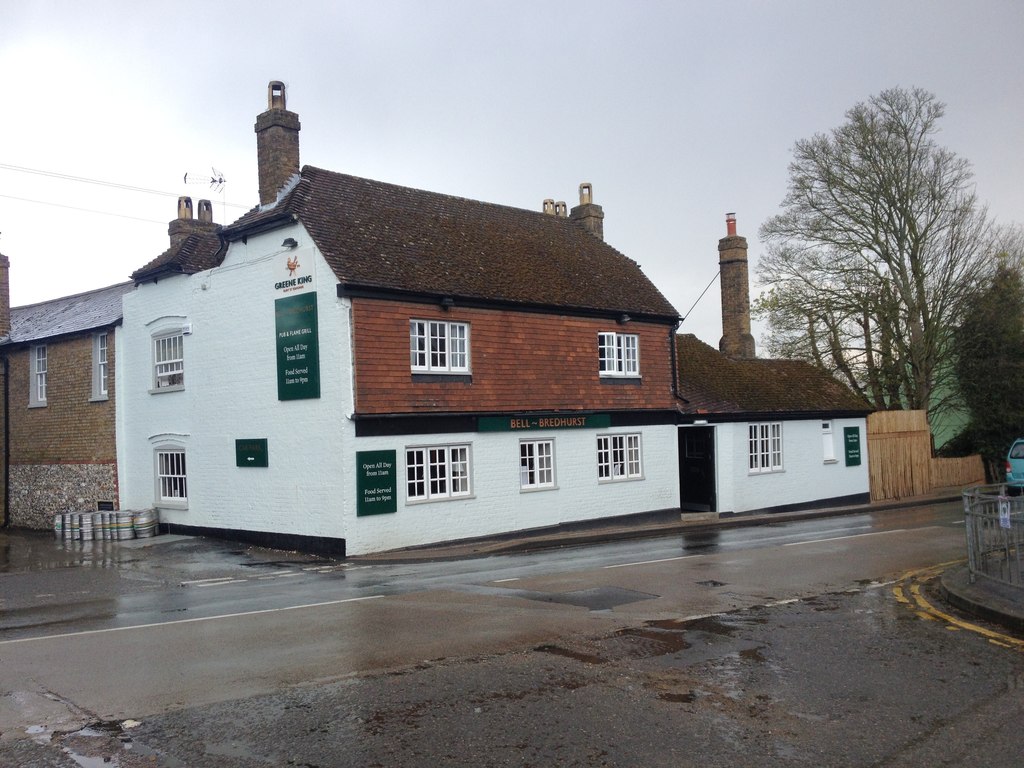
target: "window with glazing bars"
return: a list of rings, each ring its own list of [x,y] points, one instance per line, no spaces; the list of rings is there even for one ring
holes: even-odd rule
[[[29,400],[31,405],[45,405],[47,400],[47,381],[48,377],[47,348],[44,344],[32,348],[32,375],[30,387],[30,396]]]
[[[155,388],[158,389],[183,385],[183,337],[181,333],[154,338],[154,360]]]
[[[780,421],[771,423],[757,423],[748,425],[748,472],[753,473],[765,473],[782,471],[783,467],[782,448],[782,425]]]
[[[599,374],[603,376],[639,376],[639,337],[635,334],[623,334],[612,332],[598,333],[599,339]]]
[[[553,441],[549,440],[520,441],[520,481],[522,489],[554,487],[554,466]]]
[[[412,370],[417,372],[438,373],[468,373],[470,368],[469,357],[469,325],[465,323],[421,320],[410,320],[410,357]]]
[[[171,450],[167,451],[159,451],[157,455],[159,496],[161,501],[187,501],[188,496],[187,491],[186,458],[184,450]]]
[[[470,466],[468,445],[445,445],[408,448],[406,452],[406,467],[407,501],[420,501],[468,496],[470,492]]]
[[[621,434],[619,435],[603,435],[597,437],[598,469],[598,475],[599,481],[614,481],[638,479],[643,478],[641,446],[640,434]]]

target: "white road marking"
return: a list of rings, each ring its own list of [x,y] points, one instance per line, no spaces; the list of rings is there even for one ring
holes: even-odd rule
[[[233,581],[233,577],[219,577],[215,578],[183,581],[179,583],[179,586],[190,586],[194,585],[199,586],[208,584],[212,584],[224,582]]]
[[[906,532],[906,529],[894,529],[886,531],[879,531],[861,534],[854,534],[847,536],[836,537],[795,542],[790,542],[782,546],[795,546],[845,540],[854,538],[858,538],[881,535],[886,535],[895,533]]]
[[[221,614],[212,616],[191,618],[169,621],[84,631],[0,641],[0,646],[34,641],[76,637],[132,630],[147,629],[173,625],[211,621],[304,609],[324,607],[383,598],[385,595],[370,595],[361,597],[350,598],[324,602],[227,614]]]
[[[204,588],[239,583],[246,583],[247,579],[226,579],[222,580],[212,581],[208,583],[194,583],[191,585],[200,588]]]
[[[618,564],[603,566],[603,569],[611,569],[660,563],[700,557],[704,555],[688,555],[652,560]]]
[[[520,579],[518,576],[513,578],[508,578],[504,579],[494,580],[490,583],[503,583],[519,581]]]

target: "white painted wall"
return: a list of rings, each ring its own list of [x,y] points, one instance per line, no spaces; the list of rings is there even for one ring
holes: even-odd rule
[[[518,433],[483,433],[357,438],[350,416],[354,409],[349,301],[337,298],[335,277],[300,224],[232,243],[221,267],[191,276],[174,276],[143,285],[125,298],[123,330],[119,335],[117,382],[121,504],[126,510],[159,506],[162,521],[181,525],[345,538],[348,553],[355,554],[678,506],[678,460],[676,426],[597,430],[560,430],[528,436],[554,438],[557,490],[520,492]],[[287,258],[299,257],[299,275],[313,274],[318,306],[321,398],[279,402],[276,382],[275,300],[287,294],[273,286],[288,276]],[[409,445],[449,444],[456,442],[471,444],[472,498],[406,504],[404,450]],[[397,513],[357,517],[356,451],[395,450],[398,484]],[[641,432],[645,479],[603,484],[597,481],[597,434]],[[193,333],[184,337],[185,385],[182,391],[152,393],[152,335],[158,330],[190,323]],[[155,448],[164,443],[177,443],[187,450],[188,509],[156,505]],[[235,439],[267,438],[269,457],[268,468],[235,467]],[[295,237],[300,247],[290,251],[280,246],[285,237]]]
[[[474,537],[618,515],[678,507],[678,465],[676,429],[674,425],[635,428],[535,431],[527,433],[497,432],[357,438],[357,451],[395,450],[398,464],[398,506],[396,513],[358,517],[349,526],[348,552],[354,554],[432,542]],[[410,445],[470,443],[472,467],[472,497],[408,504],[405,490],[404,449]],[[644,479],[599,484],[597,468],[597,435],[640,432],[641,436]],[[519,475],[519,439],[554,439],[556,489],[521,491]]]
[[[349,314],[347,304],[336,297],[336,279],[300,225],[232,243],[221,267],[191,276],[175,276],[141,286],[124,301],[124,377],[117,399],[124,409],[123,431],[118,444],[124,447],[122,505],[127,508],[151,507],[155,504],[154,447],[165,439],[180,442],[187,450],[189,509],[161,508],[161,520],[184,525],[282,532],[313,536],[344,537],[344,502],[352,496],[344,484],[343,460],[353,401],[349,359]],[[280,402],[277,394],[275,328],[275,299],[288,295],[273,286],[288,277],[287,258],[299,257],[299,275],[312,275],[318,304],[321,398]],[[193,332],[185,337],[185,386],[183,391],[152,393],[152,333],[164,325],[190,323]],[[267,438],[269,468],[235,467],[235,439]],[[289,251],[280,245],[285,237],[295,237],[301,247]]]
[[[759,473],[748,472],[748,423],[723,423],[715,426],[717,468],[718,512],[742,512],[827,499],[869,492],[866,420],[862,418],[832,420],[832,436],[835,461],[827,464],[824,459],[821,419],[783,421],[783,472]],[[857,426],[860,430],[861,462],[859,466],[846,467],[843,441],[843,428]]]

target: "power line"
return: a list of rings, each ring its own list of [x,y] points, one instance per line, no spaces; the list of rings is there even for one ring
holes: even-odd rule
[[[38,175],[65,180],[110,187],[129,191],[146,193],[176,198],[179,194],[175,193],[135,186],[126,184],[95,179],[39,169],[28,168],[4,163],[0,163],[0,168],[13,171]],[[221,202],[221,205],[248,210],[251,206],[233,203]],[[99,213],[103,212],[93,211]]]
[[[719,276],[720,274],[720,269],[714,276],[698,297],[697,299],[683,317],[682,320],[685,321],[686,319],[696,306],[703,297],[707,291]]]
[[[0,194],[0,197],[21,201],[51,206],[109,216],[152,223],[163,224],[166,222],[98,210],[32,199],[10,195]]]

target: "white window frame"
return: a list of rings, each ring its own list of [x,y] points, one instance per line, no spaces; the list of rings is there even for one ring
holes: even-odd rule
[[[555,462],[554,439],[525,439],[520,441],[519,462],[520,486],[522,491],[549,489],[555,488]]]
[[[412,371],[417,373],[468,374],[470,370],[470,327],[468,323],[436,320],[410,319],[410,362]]]
[[[837,463],[833,434],[833,426],[831,420],[822,420],[821,425],[823,460],[824,463]]]
[[[155,503],[158,507],[188,508],[188,486],[186,452],[185,448],[178,446],[161,446],[154,449]]]
[[[406,502],[411,503],[435,501],[469,497],[472,493],[470,443],[412,446],[406,447]]]
[[[29,407],[42,407],[47,405],[48,367],[48,352],[46,344],[30,346]]]
[[[760,474],[784,471],[783,460],[782,422],[776,422],[748,423],[748,474]]]
[[[92,376],[92,401],[108,400],[109,396],[109,346],[110,334],[106,332],[99,332],[93,335]]]
[[[599,332],[598,337],[598,345],[599,375],[603,377],[639,377],[639,334],[624,334],[616,332]]]
[[[643,480],[643,464],[642,438],[640,432],[597,435],[597,457],[598,481],[602,483]]]
[[[159,334],[153,336],[153,392],[176,391],[184,388],[184,333],[181,329]]]

